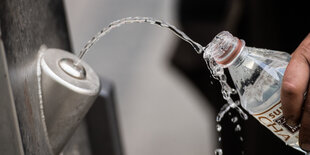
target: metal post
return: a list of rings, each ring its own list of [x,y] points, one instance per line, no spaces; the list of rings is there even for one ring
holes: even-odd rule
[[[3,43],[7,61],[10,80],[10,84],[12,88],[13,96],[15,104],[22,144],[24,153],[34,155],[44,155],[53,154],[48,144],[48,139],[43,127],[43,121],[40,114],[40,110],[38,94],[37,88],[38,89],[36,73],[36,66],[37,54],[41,45],[44,44],[50,47],[62,49],[70,51],[70,47],[62,0],[26,0],[0,0],[0,18]],[[23,154],[19,152],[12,154]]]

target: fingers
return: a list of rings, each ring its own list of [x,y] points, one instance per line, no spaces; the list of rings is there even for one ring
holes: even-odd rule
[[[291,60],[285,72],[283,79],[281,91],[281,99],[283,110],[284,115],[289,125],[294,126],[298,124],[301,119],[301,126],[299,138],[299,141],[301,148],[307,151],[310,151],[310,93],[308,93],[304,101],[304,93],[308,91],[309,80],[310,50],[310,33],[308,35],[299,46],[295,51],[292,56]]]
[[[310,35],[308,35],[295,51],[292,56],[290,63],[288,65],[283,78],[281,92],[281,99],[283,110],[284,115],[289,125],[294,126],[299,123],[302,111],[302,107],[304,99],[304,92],[306,92],[308,87],[309,73],[310,51]]]
[[[307,151],[310,151],[310,93],[307,94],[307,99],[306,99],[302,116],[301,123],[301,127],[299,135],[299,141],[301,148]]]

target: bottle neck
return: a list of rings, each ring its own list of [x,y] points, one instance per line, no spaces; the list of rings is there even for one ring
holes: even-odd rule
[[[248,55],[248,50],[245,46],[244,44],[243,46],[240,50],[237,56],[229,63],[225,65],[225,67],[229,67],[232,66],[237,67],[242,64]]]
[[[242,57],[239,57],[244,54],[241,54],[246,52],[243,52],[245,46],[245,42],[242,40],[238,39],[236,46],[232,49],[229,50],[229,52],[227,52],[220,57],[218,58],[217,63],[222,65],[222,66],[226,68],[227,67],[231,66],[232,64],[236,64],[235,63],[240,61]]]
[[[236,37],[233,36],[233,35],[226,31],[222,31],[214,37],[212,41],[207,45],[205,49],[204,58],[213,58],[216,62],[218,64],[222,67],[225,68],[233,64],[240,55],[245,46],[245,42]]]

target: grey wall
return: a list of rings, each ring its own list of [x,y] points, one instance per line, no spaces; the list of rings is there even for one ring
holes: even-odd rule
[[[116,83],[119,114],[121,130],[126,155],[200,155],[213,154],[216,142],[216,138],[213,132],[215,127],[213,115],[213,111],[209,109],[193,87],[174,70],[169,65],[169,57],[171,53],[176,45],[177,38],[170,32],[151,25],[143,24],[131,24],[114,30],[99,41],[84,58],[101,76],[111,79]],[[70,34],[74,51],[78,52],[91,37],[104,26],[117,19],[130,16],[149,16],[159,18],[177,25],[176,11],[177,1],[172,0],[70,0],[65,0]]]

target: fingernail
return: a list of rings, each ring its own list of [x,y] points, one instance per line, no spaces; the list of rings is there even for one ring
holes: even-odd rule
[[[308,151],[310,151],[310,144],[308,143],[302,143],[301,146],[302,149]]]

